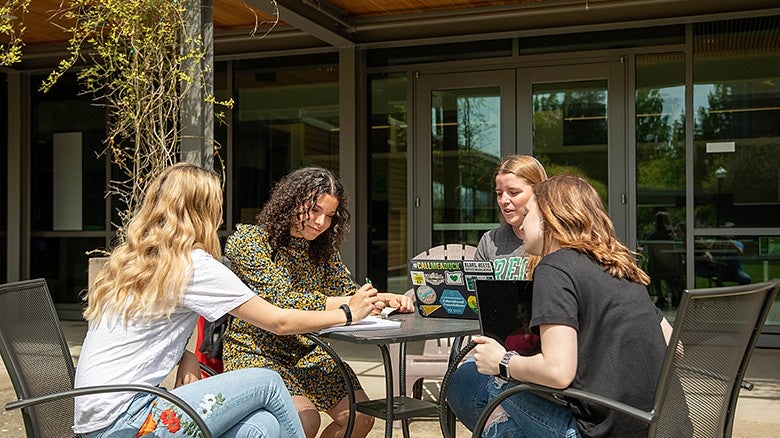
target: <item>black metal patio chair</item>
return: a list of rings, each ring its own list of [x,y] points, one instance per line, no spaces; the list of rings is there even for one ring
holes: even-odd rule
[[[503,392],[484,409],[476,426],[473,436],[479,437],[492,411],[505,399],[526,390],[568,399],[577,399],[599,404],[649,424],[648,437],[672,437],[689,436],[706,438],[731,436],[735,410],[741,388],[752,389],[752,384],[743,383],[743,378],[755,346],[780,285],[780,278],[755,284],[684,291],[675,322],[672,335],[656,390],[655,402],[651,410],[647,411],[585,391],[573,389],[560,390],[522,382]],[[680,413],[686,413],[689,421],[680,421]],[[681,385],[683,392],[673,390]]]
[[[18,400],[5,404],[5,410],[21,409],[27,436],[31,438],[62,438],[75,436],[71,429],[74,416],[73,396],[113,392],[142,392],[154,394],[172,403],[189,416],[198,427],[204,438],[211,438],[211,432],[196,411],[178,397],[162,389],[143,385],[109,385],[74,389],[75,367],[44,278],[0,285],[0,354],[7,369]]]

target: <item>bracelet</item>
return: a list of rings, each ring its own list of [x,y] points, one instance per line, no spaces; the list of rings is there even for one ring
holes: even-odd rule
[[[346,321],[345,326],[347,326],[351,325],[352,321],[352,314],[350,309],[348,305],[346,304],[341,304],[343,305],[339,306],[344,312],[346,316]]]

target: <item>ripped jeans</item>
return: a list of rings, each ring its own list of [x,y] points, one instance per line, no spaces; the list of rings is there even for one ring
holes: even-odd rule
[[[558,404],[530,392],[524,391],[505,400],[501,405],[505,412],[489,421],[482,436],[486,438],[545,438],[549,437],[580,438],[573,412],[565,405]],[[461,422],[471,430],[475,427],[481,412],[491,400],[511,384],[491,376],[481,374],[477,371],[475,362],[471,359],[462,364],[454,373],[448,386],[447,397],[448,404]]]

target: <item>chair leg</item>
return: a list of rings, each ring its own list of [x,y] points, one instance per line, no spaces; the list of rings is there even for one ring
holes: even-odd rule
[[[423,384],[424,380],[421,378],[414,382],[412,396],[417,399],[422,400]]]

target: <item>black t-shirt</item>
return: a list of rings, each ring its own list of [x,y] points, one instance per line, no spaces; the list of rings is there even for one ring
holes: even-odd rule
[[[626,280],[617,279],[608,273],[589,256],[570,249],[562,249],[544,257],[534,271],[534,284],[531,325],[536,333],[542,324],[558,324],[570,326],[577,330],[578,350],[577,371],[570,388],[582,389],[617,400],[647,411],[652,407],[657,383],[664,358],[666,346],[660,324],[664,315],[652,304],[644,285]],[[573,400],[571,407],[577,420],[579,430],[582,436],[591,437],[616,436],[647,436],[647,425],[622,414],[593,405]]]

